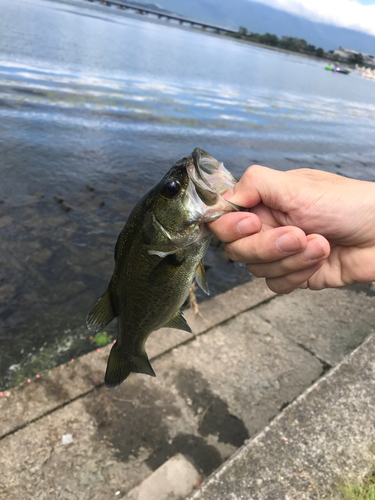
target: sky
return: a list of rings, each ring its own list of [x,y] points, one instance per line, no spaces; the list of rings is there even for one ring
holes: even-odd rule
[[[361,31],[375,36],[375,0],[255,0],[278,9],[315,21],[331,24],[338,26]]]

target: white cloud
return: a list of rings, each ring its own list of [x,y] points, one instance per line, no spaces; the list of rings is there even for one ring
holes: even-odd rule
[[[311,20],[357,30],[373,35],[375,35],[375,4],[369,5],[363,5],[354,0],[255,0],[268,5]]]

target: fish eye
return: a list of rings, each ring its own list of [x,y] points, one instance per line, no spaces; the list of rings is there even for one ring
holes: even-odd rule
[[[166,197],[171,198],[172,198],[177,195],[180,191],[181,187],[178,181],[176,180],[169,180],[164,184],[163,189],[163,193]]]

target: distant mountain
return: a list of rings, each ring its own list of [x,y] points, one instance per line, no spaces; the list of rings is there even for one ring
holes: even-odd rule
[[[361,32],[322,23],[314,22],[265,5],[255,1],[239,0],[158,0],[158,6],[196,20],[223,26],[237,30],[241,25],[250,31],[262,34],[268,32],[279,37],[284,36],[303,38],[309,43],[322,48],[327,51],[342,46],[354,49],[364,53],[375,54],[375,37]],[[141,0],[137,0],[137,3],[148,3]]]
[[[146,1],[141,0],[139,1],[126,0],[126,3],[133,5],[136,7],[141,7],[147,8],[151,10],[159,11],[162,13],[168,14],[172,14],[172,12],[164,8],[159,4],[150,3]]]

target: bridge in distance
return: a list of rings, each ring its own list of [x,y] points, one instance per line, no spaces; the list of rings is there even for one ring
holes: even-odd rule
[[[224,27],[190,19],[176,14],[163,12],[145,7],[141,7],[140,5],[135,5],[130,3],[114,0],[99,0],[100,4],[108,6],[115,6],[119,9],[126,10],[128,9],[133,11],[138,14],[144,15],[145,14],[149,14],[157,16],[160,19],[173,20],[177,21],[182,25],[188,25],[192,27],[199,27],[203,29],[208,29],[218,33],[237,33],[237,31]],[[96,0],[86,0],[90,2],[94,2]]]

